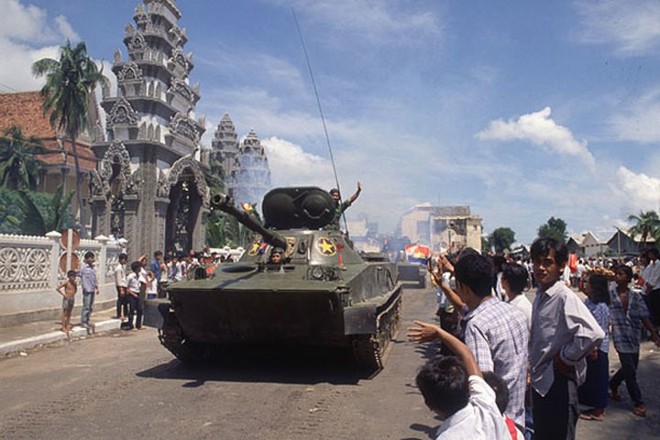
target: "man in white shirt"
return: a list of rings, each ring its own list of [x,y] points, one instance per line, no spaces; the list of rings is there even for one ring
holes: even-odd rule
[[[604,332],[577,295],[570,289],[560,279],[568,260],[568,250],[564,243],[552,238],[539,238],[532,244],[531,253],[535,276],[539,287],[533,305],[532,323],[529,344],[529,358],[534,420],[535,440],[571,440],[575,438],[575,432],[578,416],[578,404],[577,387],[584,382],[586,375],[586,356],[591,353],[604,337]]]
[[[116,290],[117,290],[116,318],[124,320],[128,318],[128,303],[126,291],[127,284],[126,283],[126,274],[125,267],[127,260],[127,254],[121,253],[118,257],[118,262],[114,270]]]

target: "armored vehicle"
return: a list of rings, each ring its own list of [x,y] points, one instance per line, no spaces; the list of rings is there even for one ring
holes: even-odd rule
[[[236,208],[229,197],[222,195],[212,196],[211,206],[237,218],[239,222],[259,234],[238,262],[221,264],[213,271],[199,267],[188,280],[175,283],[168,288],[169,304],[162,304],[163,324],[159,334],[162,344],[183,362],[196,362],[230,344],[283,344],[287,345],[341,347],[352,350],[359,367],[374,372],[382,368],[384,353],[398,328],[402,291],[395,264],[383,261],[367,262],[356,252],[347,236],[333,224],[336,209],[335,202],[327,192],[315,187],[277,188],[266,194],[262,205],[263,223],[250,213]],[[272,253],[280,253],[279,258],[271,258]]]

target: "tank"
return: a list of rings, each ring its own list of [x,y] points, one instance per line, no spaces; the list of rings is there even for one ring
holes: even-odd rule
[[[168,303],[161,304],[162,326],[158,334],[162,344],[183,362],[198,362],[215,353],[224,346],[236,344],[274,344],[322,347],[344,347],[352,351],[359,369],[374,373],[382,369],[386,351],[399,326],[402,291],[395,264],[385,261],[366,261],[356,252],[347,236],[339,230],[330,229],[335,212],[335,202],[326,191],[316,187],[274,188],[264,198],[262,205],[263,223],[247,212],[237,209],[226,195],[216,195],[211,198],[211,206],[237,218],[239,222],[257,233],[256,239],[237,262],[220,264],[212,271],[207,268],[198,268],[190,279],[168,286]],[[277,247],[283,251],[281,263],[273,263],[270,256]]]

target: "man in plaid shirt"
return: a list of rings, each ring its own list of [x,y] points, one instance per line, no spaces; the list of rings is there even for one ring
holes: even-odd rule
[[[492,287],[493,274],[491,261],[469,248],[462,252],[458,262],[453,268],[448,264],[449,270],[453,269],[456,281],[457,292],[453,291],[444,281],[440,286],[454,306],[463,310],[462,335],[465,343],[473,354],[481,371],[492,371],[506,382],[509,392],[509,402],[505,412],[523,431],[525,424],[525,397],[527,370],[528,342],[528,334],[526,317],[519,309],[493,296]],[[434,337],[433,329],[421,324],[416,330],[423,337]]]

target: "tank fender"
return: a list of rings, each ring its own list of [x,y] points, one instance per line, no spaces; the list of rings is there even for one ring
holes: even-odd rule
[[[376,305],[365,305],[361,306],[357,306],[344,309],[344,335],[367,334],[375,334],[377,330],[376,325],[376,317],[377,309]]]
[[[152,300],[146,300],[144,304],[144,325],[155,328],[161,329],[165,318],[169,312],[171,305],[170,301],[167,299],[154,299]]]

